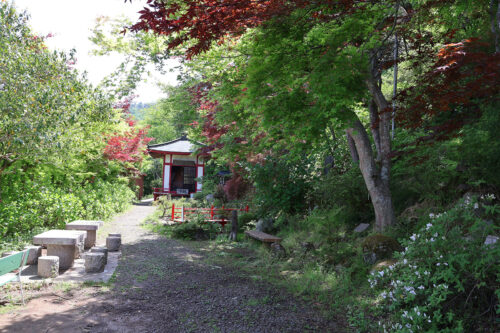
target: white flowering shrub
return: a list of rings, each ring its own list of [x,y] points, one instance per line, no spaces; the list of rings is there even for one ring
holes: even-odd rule
[[[431,214],[428,223],[408,240],[401,242],[405,250],[394,255],[398,262],[380,272],[373,272],[369,279],[371,287],[380,290],[380,306],[392,314],[389,322],[380,323],[381,330],[395,332],[426,332],[430,331],[449,332],[474,331],[494,331],[496,314],[499,310],[498,300],[500,296],[499,286],[500,282],[500,249],[498,243],[488,245],[484,244],[487,235],[498,233],[498,228],[493,222],[498,216],[499,207],[493,205],[480,207],[476,199],[461,203],[446,213],[435,215]],[[477,216],[490,218],[489,223]]]

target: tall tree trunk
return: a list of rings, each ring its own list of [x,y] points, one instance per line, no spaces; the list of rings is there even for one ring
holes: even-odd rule
[[[386,227],[395,224],[395,219],[390,189],[391,149],[391,144],[390,129],[392,116],[391,113],[391,107],[382,92],[381,85],[377,84],[379,77],[378,65],[376,59],[376,55],[374,55],[370,74],[366,81],[367,86],[370,93],[378,108],[378,127],[379,141],[378,154],[379,168],[375,165],[367,167],[376,179],[373,184],[375,197],[371,196],[374,207],[376,216],[376,230],[382,230]],[[358,119],[357,127],[361,126],[367,139],[366,131]],[[357,149],[361,160],[360,148]],[[367,177],[365,181],[368,187]]]
[[[356,118],[352,128],[347,129],[348,134],[351,136],[355,144],[357,152],[359,156],[359,166],[365,182],[368,191],[370,195],[375,214],[375,230],[379,231],[383,231],[386,227],[395,224],[395,219],[392,201],[387,174],[384,174],[387,172],[385,167],[378,167],[373,155],[371,144],[367,133],[364,127],[358,118]]]
[[[233,212],[232,210],[231,221],[231,231],[229,237],[230,240],[235,241],[237,240],[238,224],[238,214],[236,210],[234,210]]]
[[[356,148],[355,143],[351,135],[350,135],[348,130],[346,130],[346,135],[347,141],[351,156],[352,160],[354,163],[358,163],[359,161],[359,156]]]
[[[380,122],[378,110],[377,105],[373,99],[370,102],[369,106],[370,124],[370,128],[375,146],[377,154],[376,158],[375,156],[376,161],[379,161],[381,148],[380,147],[379,122]]]
[[[490,0],[490,4],[491,26],[491,31],[493,35],[495,46],[495,52],[498,53],[500,52],[500,1],[498,0]]]

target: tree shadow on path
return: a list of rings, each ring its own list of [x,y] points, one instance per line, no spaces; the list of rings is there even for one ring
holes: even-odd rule
[[[45,299],[47,309],[33,315],[23,315],[23,310],[19,310],[17,317],[12,318],[10,324],[3,326],[0,320],[0,332],[271,332],[344,332],[334,320],[325,318],[304,302],[295,298],[287,292],[262,282],[256,282],[233,268],[212,266],[203,262],[204,254],[189,248],[177,241],[131,227],[129,232],[141,233],[137,239],[123,244],[122,253],[112,289],[104,293],[84,293],[82,288],[75,297],[67,300]],[[43,306],[44,300],[39,299],[36,304],[27,307]],[[58,305],[54,301],[64,303]]]

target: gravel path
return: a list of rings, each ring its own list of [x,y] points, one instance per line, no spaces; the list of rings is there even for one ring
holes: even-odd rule
[[[176,241],[146,231],[139,225],[146,216],[153,212],[154,207],[138,205],[109,224],[109,232],[121,233],[123,242],[122,253],[113,289],[108,292],[91,294],[81,291],[73,293],[71,306],[53,316],[55,320],[64,323],[64,317],[74,325],[54,324],[49,314],[30,322],[30,317],[15,321],[8,326],[0,326],[0,332],[21,331],[23,327],[42,328],[44,323],[51,323],[49,332],[67,332],[73,328],[78,332],[308,332],[344,332],[334,322],[323,318],[314,309],[285,292],[261,282],[255,282],[234,269],[208,265],[203,260],[204,254],[189,248]],[[39,331],[25,328],[24,332]]]

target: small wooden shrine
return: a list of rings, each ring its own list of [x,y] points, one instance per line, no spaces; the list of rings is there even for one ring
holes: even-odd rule
[[[163,165],[162,188],[154,188],[154,200],[163,195],[180,196],[189,197],[202,189],[202,184],[196,180],[200,178],[204,175],[205,160],[206,154],[197,153],[203,144],[190,140],[185,135],[175,140],[159,144],[149,145],[147,150],[150,155],[155,158],[163,158]]]

